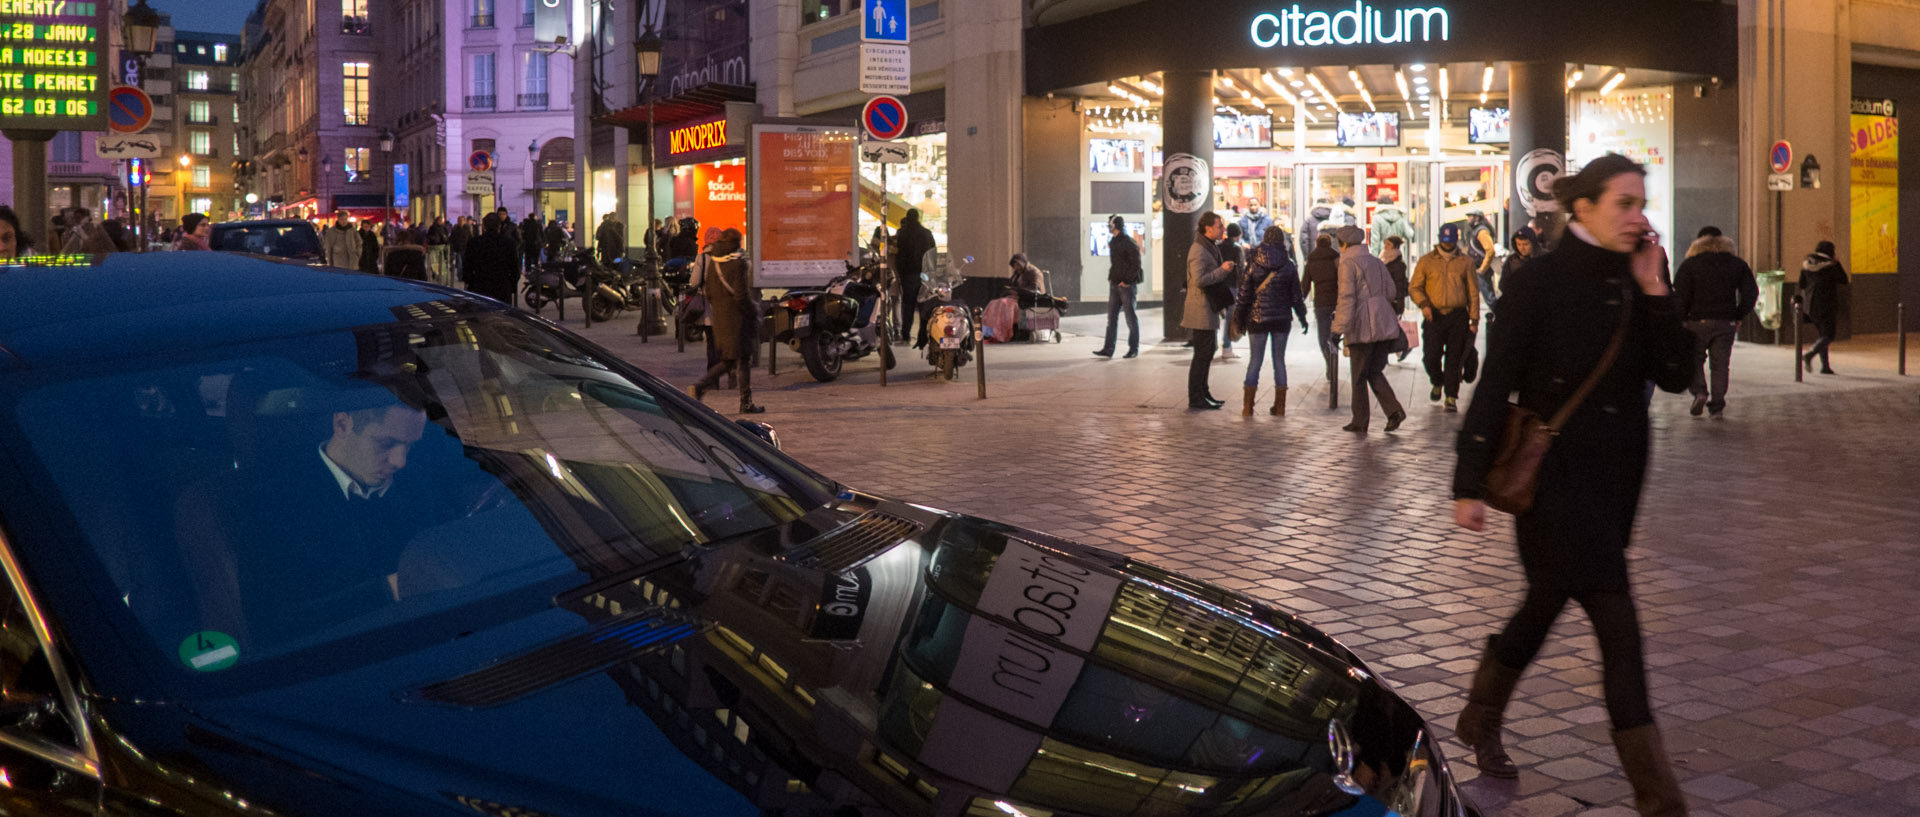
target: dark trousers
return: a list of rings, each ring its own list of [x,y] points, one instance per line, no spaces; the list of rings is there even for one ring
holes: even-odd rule
[[[1821,362],[1823,370],[1830,369],[1829,348],[1834,338],[1837,334],[1837,321],[1828,321],[1824,322],[1816,320],[1814,324],[1819,336],[1806,354],[1809,359],[1817,355]]]
[[[1689,392],[1697,397],[1708,396],[1707,408],[1717,413],[1724,407],[1730,376],[1730,357],[1739,322],[1728,320],[1692,320],[1686,324],[1696,337],[1696,373]],[[1709,366],[1712,372],[1710,382],[1708,374]]]
[[[1456,309],[1448,312],[1435,312],[1434,317],[1423,324],[1423,363],[1432,385],[1442,386],[1446,396],[1457,398],[1462,380],[1466,357],[1475,354],[1470,330],[1471,318],[1467,309]]]
[[[697,383],[697,388],[703,391],[717,387],[721,377],[731,372],[736,376],[740,401],[742,409],[752,404],[752,395],[750,379],[752,369],[750,340],[742,339],[742,356],[738,359],[722,358],[712,363],[705,375]]]
[[[1188,395],[1190,404],[1199,403],[1211,397],[1208,385],[1209,368],[1216,352],[1218,340],[1215,331],[1210,329],[1190,329],[1189,333],[1193,346],[1193,357],[1189,372]]]
[[[1132,285],[1125,286],[1110,283],[1110,294],[1108,306],[1105,341],[1101,348],[1109,352],[1114,351],[1117,339],[1118,317],[1124,312],[1129,334],[1129,350],[1137,353],[1139,346],[1139,326],[1135,307],[1136,299],[1136,287]]]
[[[1370,405],[1367,394],[1369,388],[1380,404],[1382,411],[1390,417],[1403,409],[1384,372],[1395,343],[1391,341],[1349,345],[1352,377],[1352,408],[1354,425],[1364,430],[1369,424]]]
[[[922,285],[918,272],[910,274],[901,273],[901,294],[894,323],[890,330],[897,336],[903,338],[909,337],[920,309],[920,296]]]
[[[1337,368],[1340,352],[1340,335],[1331,331],[1335,317],[1336,307],[1332,306],[1321,307],[1315,306],[1317,336],[1326,365],[1326,378],[1330,383],[1337,379]]]
[[[1580,603],[1594,627],[1602,657],[1603,689],[1607,709],[1613,730],[1624,730],[1653,723],[1647,692],[1642,641],[1633,600],[1629,592],[1611,591],[1570,592],[1530,585],[1525,601],[1493,643],[1494,658],[1508,668],[1523,669],[1532,662],[1569,599]]]

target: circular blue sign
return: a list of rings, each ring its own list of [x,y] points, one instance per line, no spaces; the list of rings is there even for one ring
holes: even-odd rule
[[[892,140],[904,134],[908,120],[904,105],[898,98],[887,95],[880,95],[870,100],[863,109],[861,120],[866,131],[872,138],[880,140]]]
[[[151,99],[141,89],[130,86],[120,86],[110,89],[107,110],[110,130],[120,133],[140,133],[151,123],[154,111]]]
[[[1789,143],[1782,141],[1777,141],[1772,147],[1770,154],[1771,169],[1776,173],[1787,172],[1791,163],[1791,156],[1792,152]]]

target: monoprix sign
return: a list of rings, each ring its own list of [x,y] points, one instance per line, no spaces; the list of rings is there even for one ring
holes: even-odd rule
[[[1253,18],[1250,29],[1254,45],[1263,48],[1277,47],[1442,42],[1451,39],[1450,15],[1444,7],[1416,7],[1382,11],[1360,0],[1356,0],[1351,8],[1337,11],[1303,11],[1299,3],[1275,12],[1260,13]]]

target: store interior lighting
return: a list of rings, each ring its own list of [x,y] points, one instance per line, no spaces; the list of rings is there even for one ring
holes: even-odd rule
[[[1439,92],[1440,114],[1443,121],[1448,117],[1447,102],[1450,95],[1450,85],[1448,69],[1443,65],[1439,70]]]
[[[1567,77],[1567,86],[1568,90],[1572,90],[1584,77],[1584,73],[1581,69],[1576,69]]]
[[[1417,63],[1409,66],[1409,70],[1417,74],[1425,73],[1426,65]]]
[[[1622,84],[1626,78],[1625,71],[1621,70],[1615,72],[1602,87],[1600,92],[1603,96],[1612,92]]]
[[[1308,80],[1316,90],[1321,98],[1326,104],[1331,106],[1334,112],[1339,113],[1343,112],[1334,96],[1321,80],[1318,75],[1309,71],[1307,75]],[[1324,105],[1320,110],[1325,110]]]
[[[1412,97],[1406,75],[1403,70],[1395,69],[1395,79],[1398,90],[1406,106],[1409,119],[1414,118],[1415,114],[1412,102]]]
[[[1370,112],[1377,112],[1377,109],[1369,91],[1356,69],[1349,68],[1348,75],[1358,90],[1364,103]]]

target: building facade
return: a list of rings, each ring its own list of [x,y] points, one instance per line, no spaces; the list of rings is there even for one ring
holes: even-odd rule
[[[176,31],[170,42],[160,40],[156,50],[171,53],[169,84],[171,88],[170,150],[154,164],[154,189],[149,195],[149,204],[164,225],[174,223],[185,213],[203,213],[217,221],[240,218],[245,210],[243,194],[235,185],[235,174],[239,153],[238,132],[242,45],[242,35]]]
[[[312,217],[344,209],[366,218],[384,217],[392,179],[380,146],[382,126],[375,113],[375,90],[395,80],[387,57],[388,0],[343,0],[315,3],[290,0],[263,0],[247,21],[241,84],[241,189],[257,198],[258,212],[276,217]]]

